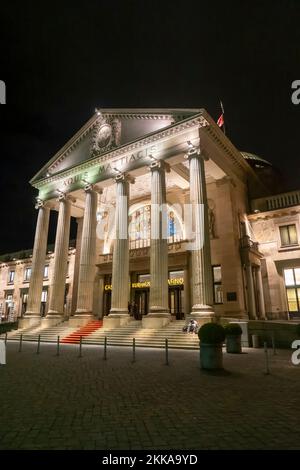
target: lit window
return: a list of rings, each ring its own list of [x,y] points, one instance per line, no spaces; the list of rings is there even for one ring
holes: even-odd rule
[[[146,282],[150,282],[150,274],[141,274],[143,275],[138,275],[138,281],[139,283]]]
[[[29,281],[31,276],[31,272],[32,268],[31,267],[27,267],[26,269],[25,267],[24,280],[25,281]]]
[[[214,266],[212,267],[213,271],[213,287],[214,303],[217,304],[222,304],[223,302],[222,278],[221,268],[220,264],[219,266]]]
[[[169,279],[176,279],[183,278],[184,276],[184,271],[180,270],[182,271],[173,271],[169,272]]]
[[[298,314],[300,311],[300,268],[292,268],[290,269],[284,269],[284,278],[285,282],[288,307],[289,312]]]
[[[150,244],[151,222],[150,223],[151,216],[150,205],[146,205],[129,215],[129,234],[130,248],[133,249],[149,246]]]
[[[47,301],[47,290],[43,290],[42,292],[41,301],[42,303],[46,303]]]
[[[135,249],[150,246],[151,232],[151,206],[148,204],[132,212],[129,212],[129,230],[128,228],[129,235],[130,249]],[[181,226],[179,218],[173,210],[171,206],[167,206],[167,224],[165,225],[168,239],[168,243],[179,242],[183,237]]]
[[[285,285],[287,286],[291,286],[295,285],[295,281],[294,276],[293,269],[285,269],[284,271]]]
[[[280,231],[281,245],[284,246],[296,245],[298,242],[296,226],[295,224],[290,224],[292,225],[288,225],[279,227]]]
[[[44,268],[44,279],[48,279],[49,275],[49,265],[45,265]]]
[[[12,270],[10,271],[9,272],[8,283],[12,284],[14,282],[15,272],[16,271]]]

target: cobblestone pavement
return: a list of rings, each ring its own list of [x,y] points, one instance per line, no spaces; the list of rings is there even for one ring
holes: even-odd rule
[[[243,355],[224,355],[226,373],[210,374],[199,369],[199,351],[169,350],[170,366],[164,365],[164,350],[137,349],[135,363],[131,363],[131,350],[127,348],[109,348],[107,361],[103,360],[103,348],[84,346],[82,359],[78,357],[78,346],[61,346],[61,354],[57,358],[55,345],[42,344],[40,355],[35,354],[36,345],[27,343],[20,354],[16,343],[9,343],[7,347],[7,365],[0,367],[0,449],[198,449],[300,449],[300,366],[293,366],[290,360],[291,352],[280,350],[275,357],[270,350],[271,375],[264,375],[264,351],[246,349]]]

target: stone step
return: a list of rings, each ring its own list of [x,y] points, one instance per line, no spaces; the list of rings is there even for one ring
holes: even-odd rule
[[[145,329],[141,327],[141,321],[131,320],[127,325],[114,329],[110,329],[98,328],[92,332],[87,331],[87,335],[83,335],[83,344],[96,344],[103,345],[105,336],[107,337],[108,345],[115,346],[132,346],[133,338],[135,338],[136,347],[164,348],[166,337],[170,348],[187,349],[198,349],[199,345],[199,341],[197,335],[188,335],[183,333],[182,328],[187,323],[183,320],[173,321],[163,328],[159,329]],[[18,341],[22,333],[24,341],[37,341],[40,334],[41,341],[56,342],[59,335],[62,342],[64,338],[72,337],[74,340],[74,344],[78,344],[80,337],[80,328],[69,327],[66,321],[64,324],[43,328],[39,326],[18,330],[8,333],[8,339]],[[71,341],[66,341],[67,345]],[[5,337],[5,335],[0,336]]]

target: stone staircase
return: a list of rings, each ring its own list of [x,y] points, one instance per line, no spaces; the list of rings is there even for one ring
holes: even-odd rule
[[[84,344],[103,344],[105,335],[107,338],[107,345],[116,345],[131,346],[134,338],[137,347],[146,347],[161,348],[165,347],[165,339],[168,339],[169,348],[186,349],[199,349],[199,342],[197,334],[191,334],[183,333],[182,329],[186,322],[183,320],[177,320],[170,323],[165,327],[160,329],[145,329],[141,327],[141,321],[130,321],[128,324],[118,328],[112,329],[106,329],[102,328],[97,330],[84,339]]]
[[[76,330],[67,336],[64,337],[61,342],[67,344],[78,344],[80,341],[80,337],[84,340],[96,331],[102,327],[103,323],[102,321],[98,320],[93,320],[88,323],[84,326]]]
[[[64,338],[70,335],[78,330],[79,328],[69,327],[66,321],[56,326],[54,326],[43,328],[39,326],[20,329],[9,332],[7,336],[9,340],[14,340],[19,341],[22,333],[23,337],[23,341],[37,341],[39,334],[41,337],[41,342],[57,342],[57,337],[60,336],[60,339]],[[4,338],[6,334],[1,334],[0,338]]]
[[[12,340],[19,341],[21,333],[24,341],[37,341],[40,334],[42,342],[56,342],[59,335],[61,343],[77,344],[82,336],[82,344],[86,344],[95,345],[104,344],[104,338],[107,337],[107,345],[116,346],[132,346],[133,338],[135,338],[136,347],[164,348],[167,337],[169,348],[184,349],[199,349],[199,344],[198,335],[183,333],[182,329],[186,322],[182,320],[171,321],[166,327],[159,329],[145,329],[141,327],[141,321],[130,320],[128,324],[114,329],[104,329],[101,322],[88,326],[82,328],[74,327],[69,327],[67,321],[56,326],[41,328],[40,326],[23,329],[14,330],[8,333],[8,340]],[[2,334],[0,338],[4,338],[6,334]]]

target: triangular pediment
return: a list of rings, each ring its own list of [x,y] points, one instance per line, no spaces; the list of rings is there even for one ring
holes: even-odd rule
[[[91,119],[76,133],[32,179],[31,184],[77,166],[85,161],[137,140],[147,135],[152,134],[173,124],[199,113],[201,109],[101,109],[95,113]]]

